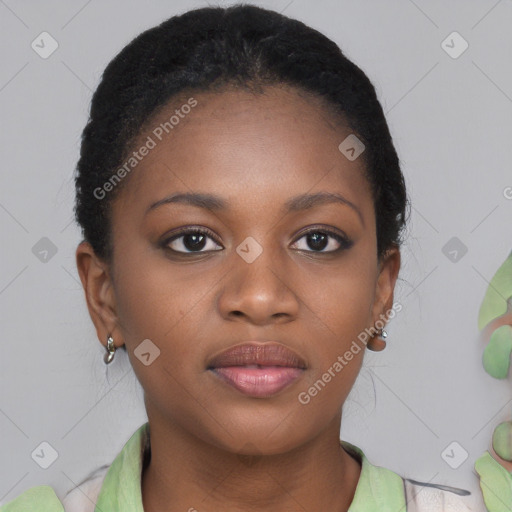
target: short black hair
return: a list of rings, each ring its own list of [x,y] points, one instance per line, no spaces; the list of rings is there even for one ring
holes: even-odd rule
[[[94,192],[108,181],[130,153],[132,143],[153,114],[172,99],[191,91],[204,92],[228,85],[243,88],[252,85],[289,85],[319,97],[339,119],[366,145],[362,154],[366,176],[371,186],[376,216],[377,250],[379,259],[391,246],[400,246],[408,202],[404,179],[383,110],[377,98],[374,86],[364,72],[346,57],[336,44],[323,34],[299,21],[270,10],[247,4],[238,4],[228,7],[208,7],[191,10],[171,18],[137,36],[116,55],[106,67],[91,101],[90,116],[82,134],[80,155],[75,176],[76,193],[75,216],[85,240],[91,244],[97,256],[107,262],[112,263],[111,202],[121,190],[126,178],[104,197],[98,198]]]

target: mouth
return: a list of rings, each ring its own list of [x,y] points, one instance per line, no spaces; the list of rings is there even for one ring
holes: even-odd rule
[[[207,369],[224,382],[245,395],[257,398],[263,398],[272,396],[286,388],[302,376],[306,368],[306,363],[297,353],[278,343],[272,342],[261,343],[255,342],[246,342],[246,343],[232,347],[215,356],[209,361]]]

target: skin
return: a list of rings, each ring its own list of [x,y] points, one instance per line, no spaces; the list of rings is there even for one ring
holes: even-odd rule
[[[360,464],[339,445],[342,406],[359,372],[365,347],[305,406],[298,401],[298,394],[308,389],[350,346],[360,332],[371,327],[393,305],[393,292],[400,265],[400,252],[394,246],[382,260],[377,259],[375,213],[369,185],[364,177],[362,157],[350,162],[337,148],[351,131],[335,121],[317,99],[286,87],[266,87],[263,95],[234,90],[194,95],[199,104],[140,162],[113,205],[113,266],[100,260],[86,241],[77,246],[76,257],[89,311],[103,346],[110,332],[117,347],[125,343],[136,376],[143,387],[151,433],[152,459],[141,480],[145,512],[197,510],[202,511],[346,511],[351,504],[360,474]],[[297,352],[308,364],[300,379],[270,398],[252,398],[239,393],[206,369],[208,359],[224,349],[248,340],[279,342]],[[151,204],[175,192],[201,192],[219,195],[229,203],[228,209],[212,210],[185,204],[166,204],[144,214]],[[360,214],[346,204],[329,203],[286,214],[281,211],[285,202],[294,196],[322,191],[341,194],[356,206]],[[182,226],[208,227],[217,237],[207,241],[200,253],[173,254],[170,248],[187,252],[183,237],[169,243],[167,250],[159,246]],[[332,237],[326,247],[316,248],[303,233],[308,226],[318,233],[327,228],[344,233],[354,243],[348,249],[330,253],[341,245]],[[147,367],[133,354],[138,345],[148,337],[160,350],[160,356]],[[235,250],[250,235],[264,250],[256,260],[248,264]],[[138,147],[156,125],[169,118],[182,103],[174,100],[159,113],[133,147]]]

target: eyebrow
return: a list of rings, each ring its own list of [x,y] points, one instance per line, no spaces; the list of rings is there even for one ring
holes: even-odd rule
[[[340,194],[327,192],[320,192],[312,194],[303,194],[293,197],[286,201],[283,207],[283,214],[306,210],[318,206],[331,203],[336,203],[348,206],[356,212],[364,227],[364,220],[360,209],[353,203]],[[180,203],[214,211],[218,211],[224,209],[229,209],[229,203],[221,197],[206,193],[176,193],[155,202],[148,207],[146,214],[165,204]]]

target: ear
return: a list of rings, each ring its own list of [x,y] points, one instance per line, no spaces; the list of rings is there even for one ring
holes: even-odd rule
[[[394,290],[400,267],[401,259],[400,251],[398,247],[394,246],[384,254],[379,262],[379,274],[377,279],[374,304],[372,312],[374,324],[382,318],[381,315],[387,316],[386,313],[393,308]]]
[[[115,341],[122,340],[120,332],[116,330],[118,323],[113,285],[108,264],[98,258],[89,242],[82,241],[78,246],[76,252],[76,262],[79,275],[84,289],[88,310],[96,329],[97,335],[101,343],[106,346],[107,337],[111,334]],[[115,345],[119,346],[119,342]]]

